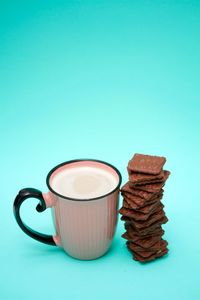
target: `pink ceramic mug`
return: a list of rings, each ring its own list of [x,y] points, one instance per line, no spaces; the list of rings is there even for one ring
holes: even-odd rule
[[[121,174],[115,167],[103,161],[87,159],[74,160],[63,163],[53,168],[47,175],[46,182],[49,190],[46,194],[34,188],[27,188],[20,190],[14,202],[14,213],[17,223],[23,231],[31,237],[41,242],[51,245],[56,245],[64,249],[65,252],[73,257],[84,260],[88,260],[97,258],[103,255],[109,249],[115,232],[117,221],[117,214],[119,194],[119,190],[121,182]],[[22,222],[20,215],[20,205],[28,198],[38,198],[40,202],[35,209],[40,213],[50,206],[52,210],[53,219],[56,233],[54,236],[42,234],[33,230]]]

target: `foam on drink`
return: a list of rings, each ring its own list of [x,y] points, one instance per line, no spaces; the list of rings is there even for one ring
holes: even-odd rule
[[[67,167],[60,170],[53,178],[51,184],[52,188],[58,193],[64,196],[71,198],[84,199],[95,198],[106,194],[114,190],[118,183],[118,177],[114,175],[114,173],[109,171],[109,169],[101,168],[99,166],[91,165],[88,166],[86,165],[81,166],[81,165],[72,164],[72,167]]]

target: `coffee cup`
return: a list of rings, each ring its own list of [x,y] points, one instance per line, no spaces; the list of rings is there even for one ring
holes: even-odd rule
[[[39,189],[29,188],[21,189],[15,199],[13,207],[16,220],[21,229],[28,235],[38,241],[47,244],[60,247],[69,255],[75,258],[83,260],[90,260],[95,259],[105,254],[110,247],[115,233],[117,222],[117,216],[119,197],[119,190],[121,182],[121,175],[118,169],[112,165],[104,161],[89,159],[79,159],[65,162],[58,165],[49,172],[46,179],[46,183],[49,191],[43,194]],[[20,210],[21,205],[27,198],[37,198],[39,202],[35,209],[39,212],[43,212],[47,208],[51,208],[56,235],[47,235],[36,231],[27,226],[21,219]]]

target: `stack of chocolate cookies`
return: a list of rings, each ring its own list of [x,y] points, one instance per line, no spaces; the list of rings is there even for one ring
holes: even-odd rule
[[[161,201],[163,194],[163,187],[170,173],[171,172],[162,169],[167,159],[163,157],[139,154],[135,154],[128,164],[127,171],[128,169],[129,180],[121,189],[121,193],[123,197],[123,205],[119,211],[122,215],[121,220],[125,221],[125,226],[126,232],[121,236],[127,240],[127,246],[133,255],[133,258],[141,262],[145,262],[153,260],[164,255],[168,252],[167,245],[168,243],[162,238],[164,231],[162,228],[162,224],[166,223],[168,220],[163,209],[164,207]]]

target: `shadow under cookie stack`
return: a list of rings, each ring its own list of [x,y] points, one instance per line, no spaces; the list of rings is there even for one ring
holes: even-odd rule
[[[129,180],[121,189],[121,193],[123,197],[123,205],[119,211],[122,215],[121,220],[125,221],[125,226],[126,232],[121,236],[128,241],[126,243],[128,248],[132,254],[134,259],[141,262],[146,262],[151,261],[168,253],[167,245],[168,245],[167,241],[162,238],[164,231],[162,228],[162,224],[166,223],[168,220],[163,209],[164,207],[161,201],[164,192],[163,187],[170,174],[170,171],[163,170],[163,166],[166,162],[166,158],[158,156],[154,156],[139,154],[135,154],[128,164],[127,171],[128,169]]]

